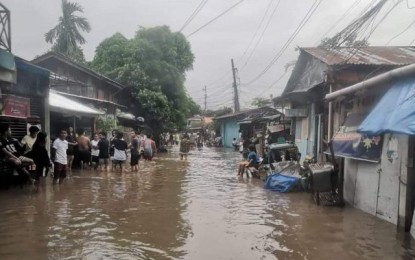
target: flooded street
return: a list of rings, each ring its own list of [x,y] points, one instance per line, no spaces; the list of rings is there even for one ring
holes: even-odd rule
[[[236,174],[236,165],[240,158],[239,153],[205,148],[201,151],[193,151],[187,162],[178,160],[178,152],[176,146],[172,153],[158,156],[155,161],[142,163],[139,173],[112,173],[74,172],[73,177],[61,186],[51,186],[50,181],[36,193],[26,189],[13,189],[0,192],[0,259],[239,259],[412,259],[415,255],[412,245],[414,241],[404,234],[397,234],[395,226],[352,208],[340,208],[318,207],[310,201],[310,195],[305,193],[281,194],[264,190],[260,180],[237,179]]]

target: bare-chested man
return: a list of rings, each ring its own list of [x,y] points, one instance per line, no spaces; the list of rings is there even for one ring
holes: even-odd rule
[[[89,168],[91,159],[91,154],[90,150],[91,148],[91,144],[90,139],[86,136],[85,135],[85,130],[84,132],[83,130],[78,132],[77,142],[78,144],[78,150],[79,160],[81,161],[83,168],[86,164],[87,168]]]

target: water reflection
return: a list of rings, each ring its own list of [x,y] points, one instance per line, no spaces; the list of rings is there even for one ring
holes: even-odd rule
[[[141,172],[121,174],[109,173],[77,172],[65,185],[57,186],[45,185],[38,193],[32,193],[28,190],[14,190],[2,192],[0,196],[2,203],[0,207],[2,213],[0,221],[0,258],[23,258],[30,256],[40,259],[101,259],[105,258],[120,259],[174,259],[181,258],[185,252],[180,250],[190,230],[181,215],[186,209],[186,203],[183,199],[181,183],[186,171],[186,167],[163,167],[159,164],[147,163]]]
[[[176,150],[167,155],[160,155],[156,162],[144,163],[139,173],[106,173],[78,172],[63,186],[44,185],[36,194],[28,189],[3,191],[0,195],[0,259],[241,259],[342,259],[414,259],[413,240],[404,234],[397,233],[395,226],[351,208],[340,209],[315,206],[310,200],[310,195],[302,193],[281,194],[263,190],[261,180],[236,178],[236,166],[241,156],[235,152],[205,148],[201,151],[193,150],[188,162],[180,161]]]

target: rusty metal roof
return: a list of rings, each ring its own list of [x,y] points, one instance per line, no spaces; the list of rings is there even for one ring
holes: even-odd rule
[[[330,66],[347,64],[364,65],[390,65],[394,66],[405,65],[415,63],[415,47],[405,46],[370,46],[368,47],[353,48],[349,47],[343,47],[331,50],[316,47],[310,48],[301,48],[301,50],[306,52]]]

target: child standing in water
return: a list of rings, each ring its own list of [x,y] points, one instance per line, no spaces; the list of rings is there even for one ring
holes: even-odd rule
[[[190,150],[190,145],[189,138],[187,134],[185,134],[182,138],[180,142],[180,160],[184,160],[183,159],[187,160],[187,157]]]

